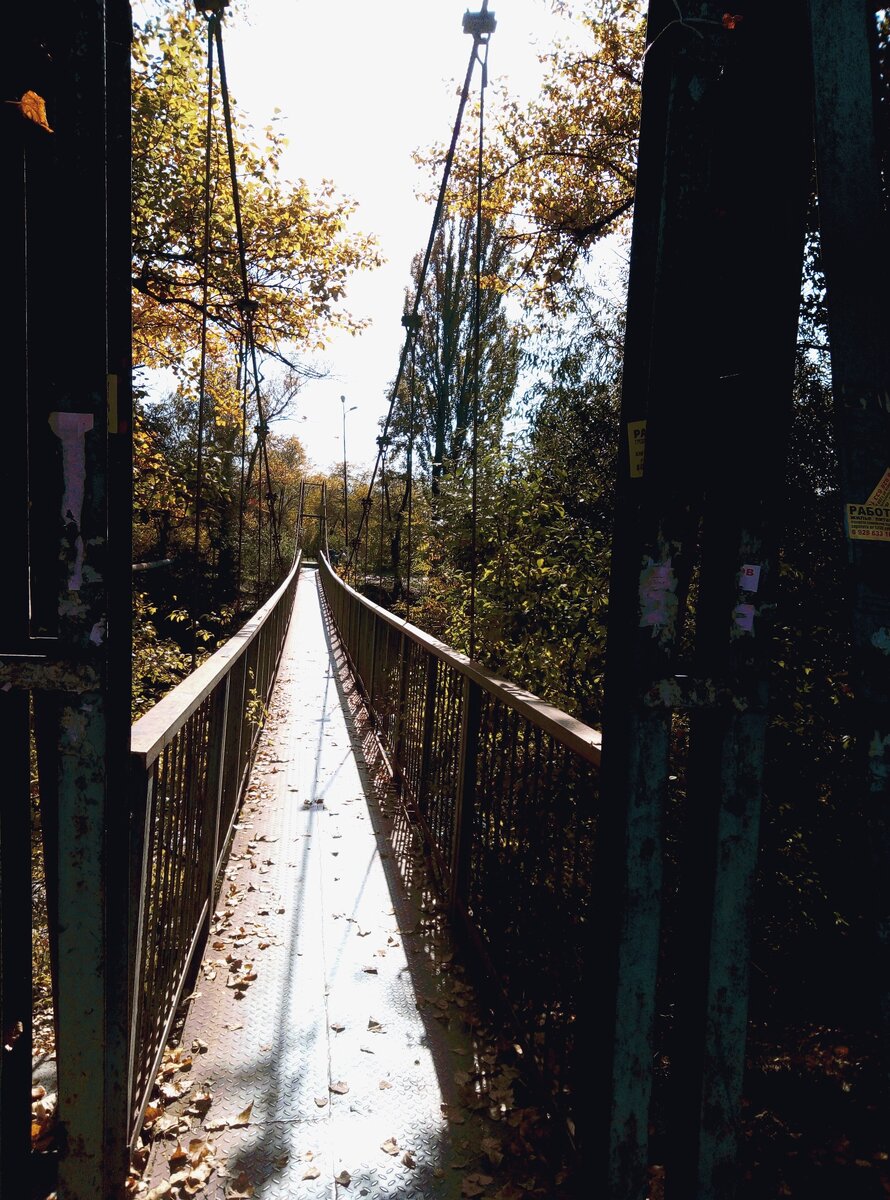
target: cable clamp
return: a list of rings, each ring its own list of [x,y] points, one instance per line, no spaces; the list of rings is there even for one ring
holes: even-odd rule
[[[478,41],[485,41],[496,28],[495,14],[484,10],[473,14],[469,10],[464,13],[462,27],[464,33],[470,34]]]
[[[223,11],[229,5],[229,0],[194,0],[195,7],[197,11],[206,16],[221,16]]]

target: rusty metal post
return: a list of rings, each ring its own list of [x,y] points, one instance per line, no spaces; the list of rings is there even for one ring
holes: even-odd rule
[[[599,1091],[594,1127],[585,1135],[599,1183],[609,1200],[637,1200],[645,1194],[662,908],[662,820],[667,800],[674,712],[695,708],[689,767],[688,853],[681,885],[695,909],[671,948],[678,977],[673,1101],[667,1105],[670,1196],[715,1200],[732,1192],[747,1013],[750,903],[756,857],[766,718],[766,600],[774,580],[810,158],[804,9],[798,1],[779,12],[761,0],[727,21],[722,6],[701,0],[678,17],[674,4],[651,5],[625,360],[619,510],[614,541],[602,786],[603,816],[596,910],[615,913],[593,958],[590,985],[603,993],[593,1029],[607,1031],[601,1048],[590,1051]],[[762,79],[780,76],[794,98],[779,119]],[[697,628],[694,678],[680,656],[682,631],[694,616]],[[755,193],[764,173],[777,183],[774,209],[766,211]],[[702,569],[695,613],[687,612],[686,597],[695,564]],[[737,414],[737,422],[713,421],[714,408]]]
[[[433,736],[437,694],[438,672],[438,661],[432,653],[426,652],[424,699],[421,740],[421,759],[418,784],[418,793],[416,799],[419,814],[424,818],[428,809],[428,799],[427,792],[431,772],[433,745]]]
[[[29,705],[27,692],[24,687],[0,693],[0,718],[5,758],[3,803],[0,807],[0,1163],[0,1194],[13,1194],[26,1178],[30,1151],[30,1107],[32,1014]],[[0,635],[3,639],[2,650],[26,655],[29,647],[28,551],[28,476],[25,449],[28,443],[26,312],[22,299],[26,293],[26,156],[31,143],[47,134],[26,122],[16,105],[0,105],[0,124],[5,152],[0,157],[0,231],[5,291],[11,299],[5,321],[7,403],[4,407],[4,441],[7,453],[0,477],[0,510],[4,515],[4,585],[0,592]],[[48,64],[36,33],[22,13],[9,13],[0,49],[0,73],[5,97],[20,98],[27,89],[44,90]]]
[[[876,930],[886,1077],[890,1078],[890,812],[890,365],[888,280],[888,220],[882,191],[881,136],[875,122],[887,99],[876,102],[874,87],[875,6],[851,0],[810,0],[815,93],[816,152],[821,236],[828,302],[828,319],[841,492],[851,586],[856,749],[872,856],[872,918]]]
[[[16,332],[26,374],[14,404],[27,422],[28,439],[10,456],[21,460],[18,503],[11,508],[15,545],[26,537],[30,558],[16,584],[28,590],[15,626],[3,625],[2,682],[34,690],[54,974],[59,1096],[59,1193],[67,1200],[115,1196],[126,1177],[128,979],[127,908],[130,688],[130,484],[129,8],[122,0],[58,1],[11,14],[16,33],[7,32],[5,95],[19,100],[29,90],[45,103],[45,111],[10,106],[9,111],[23,126],[25,202],[13,233],[24,263],[25,285],[15,302],[27,325]]]
[[[465,675],[463,685],[457,790],[455,800],[454,823],[451,861],[450,904],[452,915],[459,915],[465,910],[469,888],[470,859],[474,818],[479,736],[481,723],[482,693],[481,687]]]

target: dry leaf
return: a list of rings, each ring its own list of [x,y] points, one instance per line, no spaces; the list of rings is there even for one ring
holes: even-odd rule
[[[375,1033],[379,1033],[383,1032],[383,1028],[382,1024],[373,1018],[369,1018],[368,1026],[368,1030]]]
[[[249,1123],[254,1102],[252,1100],[249,1105],[230,1123],[233,1128],[246,1125]]]
[[[179,1141],[178,1140],[176,1146],[168,1160],[171,1167],[175,1164],[184,1164],[187,1160],[187,1153]]]
[[[162,1200],[163,1197],[169,1196],[172,1190],[172,1186],[168,1180],[163,1180],[143,1196],[140,1200]]]
[[[379,1089],[382,1090],[390,1089],[393,1085],[387,1080],[384,1079],[379,1081],[378,1086]]]
[[[18,106],[24,117],[49,132],[53,132],[47,121],[46,107],[44,99],[37,93],[29,90],[24,93],[20,101],[9,101]]]
[[[486,1157],[493,1167],[499,1166],[504,1157],[503,1151],[500,1143],[495,1138],[482,1138],[481,1147]]]
[[[335,1081],[329,1085],[329,1091],[336,1094],[343,1095],[348,1093],[349,1087],[345,1081]]]
[[[469,1200],[484,1195],[485,1188],[468,1177],[463,1180],[461,1186],[461,1195]]]
[[[315,1104],[320,1108],[324,1108],[328,1103],[328,1097],[315,1097]]]
[[[333,1031],[337,1033],[341,1032],[345,1030],[345,1026],[339,1022],[336,1022],[330,1025],[330,1027]]]
[[[366,966],[362,969],[365,973],[374,974],[378,973],[376,966]]]
[[[321,1172],[318,1167],[313,1165],[307,1168],[307,1169],[302,1177],[303,1180],[310,1180],[318,1178]]]
[[[348,1171],[344,1169],[335,1177],[335,1182],[342,1186],[348,1186],[351,1181],[351,1177]]]
[[[247,1200],[254,1195],[254,1187],[250,1184],[246,1173],[242,1171],[234,1181],[230,1185],[226,1193],[226,1200]]]
[[[381,1144],[381,1147],[386,1153],[394,1156],[398,1154],[399,1147],[396,1138],[389,1138]]]
[[[412,1155],[408,1150],[403,1155],[401,1161],[407,1168],[413,1168],[416,1166],[416,1162]]]

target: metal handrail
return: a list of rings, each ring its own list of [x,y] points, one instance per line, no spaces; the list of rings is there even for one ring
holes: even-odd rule
[[[151,764],[197,708],[250,645],[297,576],[300,564],[299,557],[289,574],[276,591],[239,631],[185,679],[167,693],[147,712],[133,724],[131,734],[131,754],[139,756],[146,766]]]
[[[321,559],[323,580],[326,574],[363,606],[373,612],[376,618],[405,636],[439,660],[447,664],[535,724],[546,730],[588,761],[599,766],[601,754],[601,733],[514,683],[494,674],[477,662],[363,596],[336,574],[326,559]]]
[[[129,1001],[130,1022],[128,1084],[131,1147],[135,1142],[183,991],[210,926],[222,866],[250,770],[287,633],[301,564],[299,552],[290,573],[272,596],[235,635],[133,725],[131,735],[132,792],[130,854]]]
[[[320,573],[328,610],[391,769],[403,814],[420,830],[440,893],[475,954],[484,979],[499,996],[512,1019],[514,1036],[570,1131],[584,1119],[578,1018],[587,1000],[581,993],[590,930],[595,920],[591,888],[598,816],[598,773],[601,751],[600,733],[366,599],[336,575],[327,559],[320,558]]]

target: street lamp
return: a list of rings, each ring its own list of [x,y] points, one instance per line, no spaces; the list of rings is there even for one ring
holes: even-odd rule
[[[346,423],[346,412],[356,411],[357,406],[353,405],[347,411],[345,395],[341,395],[342,416],[343,424],[343,495],[344,517],[344,541],[346,557],[348,561],[349,544],[348,535],[348,495],[347,464]]]

